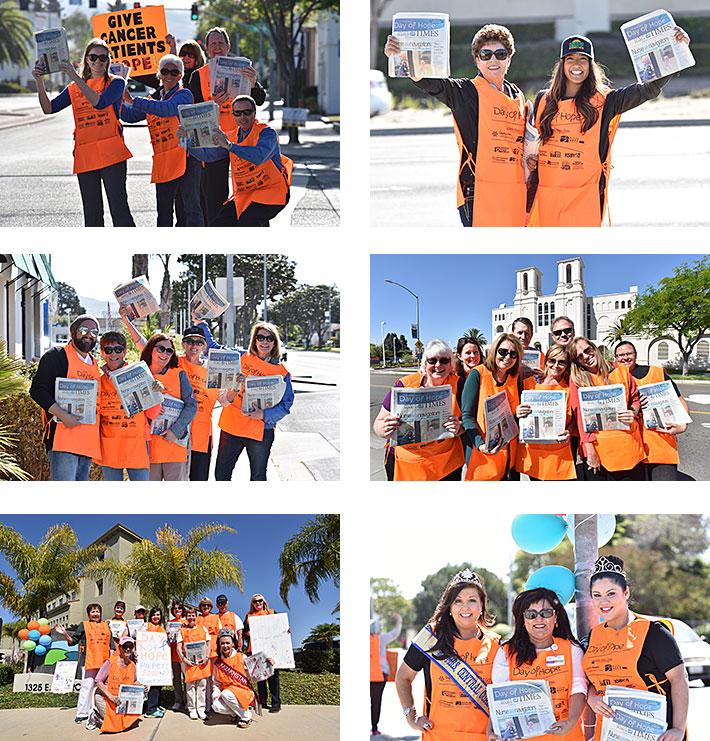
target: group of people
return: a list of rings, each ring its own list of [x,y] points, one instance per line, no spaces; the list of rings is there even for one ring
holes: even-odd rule
[[[543,679],[549,684],[555,720],[539,739],[581,741],[590,736],[585,731],[583,712],[588,705],[596,719],[595,741],[601,737],[602,717],[613,717],[615,711],[605,702],[604,691],[611,685],[665,695],[667,711],[667,729],[656,741],[685,741],[689,695],[688,681],[681,653],[670,629],[659,619],[634,613],[629,607],[630,594],[623,561],[615,556],[601,556],[595,563],[589,586],[592,603],[600,621],[587,636],[575,638],[564,606],[555,592],[543,587],[525,590],[515,598],[512,609],[514,620],[512,636],[504,641],[491,629],[494,620],[487,610],[487,592],[481,578],[468,568],[456,574],[447,585],[428,624],[414,638],[395,677],[396,689],[407,723],[427,741],[451,741],[465,737],[475,741],[501,741],[489,719],[486,686],[492,683],[523,681],[530,678]],[[425,700],[423,709],[416,708],[411,686],[419,671],[425,672]],[[373,719],[372,733],[378,735],[379,715]],[[371,673],[376,658],[371,650]]]
[[[251,94],[232,97],[225,91],[211,95],[209,72],[201,46],[195,40],[185,41],[177,52],[175,40],[170,33],[166,39],[172,51],[159,60],[159,75],[140,79],[156,90],[148,97],[132,97],[122,76],[110,74],[111,56],[107,43],[98,37],[87,43],[79,73],[70,61],[59,66],[72,82],[51,101],[44,85],[45,66],[38,60],[33,69],[42,112],[51,115],[71,106],[74,114],[74,172],[77,176],[82,200],[85,226],[104,226],[103,184],[114,226],[135,226],[128,202],[126,185],[127,161],[132,155],[125,143],[121,121],[132,123],[147,120],[153,155],[151,181],[156,187],[157,227],[178,226],[266,226],[288,204],[293,162],[281,154],[277,132],[256,118],[257,105],[263,105],[266,96],[253,67],[245,67],[241,73],[252,82]],[[190,147],[178,119],[178,107],[212,100],[219,106],[219,132],[214,135],[213,147]],[[210,28],[205,37],[205,48],[210,58],[229,55],[229,35],[223,27]],[[232,193],[229,197],[230,168]]]
[[[252,713],[250,709],[258,699],[261,706],[279,713],[281,706],[278,668],[268,680],[258,681],[256,694],[244,663],[245,656],[251,654],[249,617],[274,614],[262,594],[256,593],[252,598],[244,621],[229,608],[227,595],[221,594],[216,599],[218,612],[214,614],[212,600],[204,597],[196,607],[174,599],[170,616],[164,616],[160,607],[151,608],[146,619],[146,608],[140,604],[135,607],[133,620],[146,622],[145,626],[129,625],[125,616],[126,604],[122,601],[115,602],[113,618],[103,621],[101,605],[94,603],[87,606],[87,620],[80,623],[70,635],[61,624],[53,628],[72,645],[78,644],[81,679],[75,722],[84,723],[89,731],[100,727],[102,732],[119,732],[130,727],[139,719],[139,715],[117,711],[120,704],[118,694],[120,685],[138,685],[135,662],[141,660],[136,651],[136,633],[140,630],[164,633],[170,646],[174,696],[173,711],[186,711],[192,720],[205,720],[209,711],[233,717],[241,728],[251,724]],[[160,706],[160,686],[145,687],[144,717],[161,718],[166,711]],[[185,643],[206,643],[206,657],[201,660],[186,655]],[[169,623],[181,623],[179,631],[165,631]],[[274,666],[275,660],[267,656],[267,661]],[[270,692],[272,704],[267,704]]]
[[[542,369],[532,369],[522,363],[523,352],[529,348],[534,329],[529,317],[519,317],[513,322],[511,332],[500,334],[485,352],[477,340],[468,336],[459,339],[455,354],[444,340],[431,340],[424,348],[419,371],[396,381],[395,387],[420,388],[448,385],[452,387],[453,413],[443,425],[451,436],[429,442],[394,446],[390,441],[402,421],[392,410],[392,391],[387,394],[373,425],[374,433],[386,439],[385,466],[388,480],[485,480],[519,480],[522,473],[532,480],[677,480],[679,458],[676,436],[686,431],[687,424],[669,424],[665,429],[645,427],[641,411],[647,402],[642,391],[645,385],[670,380],[682,406],[688,411],[687,403],[662,367],[637,364],[637,352],[631,341],[621,341],[614,350],[614,363],[606,359],[601,349],[587,337],[576,336],[572,319],[559,315],[550,327],[554,343],[541,357]],[[512,411],[519,422],[531,413],[531,406],[521,403],[522,390],[564,390],[567,402],[566,428],[554,443],[520,443],[516,437],[487,450],[485,400],[504,390]],[[629,429],[593,431],[583,424],[578,389],[622,383],[625,391],[627,409],[618,413],[619,421]]]
[[[601,226],[606,207],[611,148],[621,114],[659,96],[670,76],[613,90],[595,58],[593,43],[586,36],[574,35],[564,40],[547,89],[540,91],[531,105],[520,88],[505,78],[516,50],[512,33],[503,25],[487,24],[474,35],[471,49],[479,74],[473,79],[412,78],[417,87],[452,110],[459,153],[457,204],[462,226],[549,226],[562,227]],[[539,153],[523,162],[523,147],[527,121],[539,131]],[[384,52],[388,57],[401,51],[396,37],[388,36]],[[678,42],[690,43],[688,35],[678,26],[674,35]]]
[[[109,374],[126,365],[127,339],[123,332],[108,331],[99,336],[99,321],[87,313],[76,318],[70,326],[71,341],[65,345],[53,347],[41,357],[29,393],[42,409],[44,424],[44,443],[49,457],[51,481],[87,481],[92,461],[100,465],[105,481],[122,481],[125,473],[131,481],[208,481],[213,444],[212,417],[217,400],[222,406],[219,444],[215,466],[215,480],[230,480],[239,455],[246,449],[250,465],[250,480],[265,481],[268,462],[277,423],[290,412],[294,397],[289,373],[281,362],[282,353],[278,327],[265,321],[252,326],[249,348],[245,351],[240,350],[242,375],[234,388],[220,390],[207,388],[206,354],[210,348],[224,348],[215,341],[206,321],[198,321],[182,334],[183,355],[178,356],[173,337],[158,332],[149,339],[144,338],[134,325],[125,309],[118,310],[155,379],[154,389],[182,401],[184,406],[169,428],[160,434],[151,432],[151,421],[159,415],[161,404],[128,417]],[[83,423],[57,403],[55,396],[56,378],[94,379],[98,381],[97,415],[95,424]],[[282,375],[285,383],[284,396],[274,407],[242,412],[242,384],[246,376]],[[91,354],[98,341],[104,366]]]

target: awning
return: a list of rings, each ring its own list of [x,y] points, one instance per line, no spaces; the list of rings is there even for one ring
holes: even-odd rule
[[[54,290],[57,290],[57,284],[52,272],[48,255],[42,254],[34,255],[35,264],[39,272],[42,281]]]
[[[48,256],[44,254],[13,253],[12,256],[13,261],[18,268],[27,274],[55,290],[57,285],[50,267]]]

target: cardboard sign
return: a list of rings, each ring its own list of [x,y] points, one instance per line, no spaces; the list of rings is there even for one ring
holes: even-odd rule
[[[172,684],[171,655],[166,632],[155,632],[139,631],[136,635],[136,647],[135,652],[137,657],[136,678],[142,685],[152,685],[164,686]]]
[[[133,9],[129,9],[92,16],[93,36],[102,38],[109,47],[111,54],[111,61],[123,63],[130,67],[130,76],[136,76],[159,72],[158,64],[160,59],[170,51],[165,39],[167,30],[164,5]]]
[[[74,691],[75,681],[78,663],[77,661],[61,661],[56,664],[50,692],[61,694],[70,693]]]
[[[295,669],[295,665],[287,613],[278,613],[270,615],[249,615],[250,643],[252,654],[262,652],[268,657],[276,660],[274,668]]]

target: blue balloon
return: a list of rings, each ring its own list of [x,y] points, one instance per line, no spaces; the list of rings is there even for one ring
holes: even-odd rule
[[[39,641],[40,645],[44,646],[48,648],[51,645],[52,641],[51,637],[48,635],[44,635],[40,637]]]
[[[536,570],[528,579],[525,585],[525,590],[540,587],[549,589],[555,592],[563,605],[570,601],[575,592],[575,580],[574,573],[565,567],[557,565],[549,565]]]
[[[41,635],[39,631],[35,629],[28,632],[28,639],[34,641],[38,641]]]
[[[547,552],[555,548],[564,538],[567,528],[565,520],[561,517],[553,514],[524,514],[515,516],[511,526],[511,534],[516,544],[523,550],[529,553],[538,554]]]
[[[40,656],[45,654],[47,652],[47,648],[45,646],[41,645],[37,645],[34,650],[35,654]]]

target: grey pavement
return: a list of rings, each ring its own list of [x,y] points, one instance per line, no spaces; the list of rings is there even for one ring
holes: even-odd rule
[[[238,729],[235,723],[224,716],[210,714],[206,721],[190,720],[186,714],[168,711],[162,719],[142,718],[137,725],[121,733],[120,738],[129,741],[186,741],[197,738],[213,741],[232,740],[238,737],[250,741],[265,741],[269,739],[286,738],[290,741],[337,741],[339,737],[339,706],[320,706],[296,705],[282,707],[281,713],[275,714],[265,712],[262,717],[256,717],[248,729]],[[0,710],[0,738],[15,741],[84,741],[99,737],[99,730],[87,731],[84,724],[80,725],[74,723],[74,708],[62,708]]]

